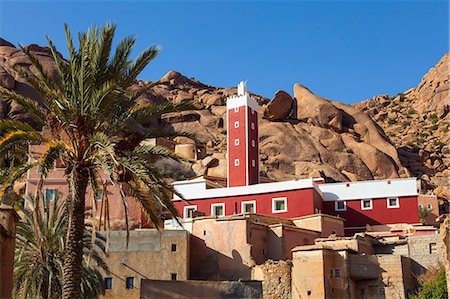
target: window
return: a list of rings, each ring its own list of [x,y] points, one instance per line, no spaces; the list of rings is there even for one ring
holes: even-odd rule
[[[103,198],[103,189],[97,189],[95,193],[95,200],[98,201],[102,200]]]
[[[126,289],[133,289],[134,287],[134,277],[126,277]]]
[[[176,252],[177,248],[177,244],[172,244],[171,246],[171,250],[172,252]]]
[[[106,277],[104,280],[104,288],[107,289],[112,289],[112,278],[110,277]]]
[[[274,213],[287,212],[287,198],[285,197],[283,198],[273,198],[272,201],[272,212]]]
[[[421,209],[423,208],[423,205],[422,204],[418,204],[418,208]]]
[[[177,273],[171,273],[171,280],[177,280]]]
[[[45,199],[50,201],[54,201],[56,196],[57,191],[55,190],[57,189],[46,189],[45,192]]]
[[[361,210],[372,210],[373,208],[373,206],[372,199],[364,199],[362,200],[361,201]]]
[[[184,209],[184,216],[185,220],[187,218],[193,218],[194,214],[194,213],[197,209],[197,206],[185,206]]]
[[[335,269],[334,272],[334,276],[336,277],[340,277],[340,269]]]
[[[224,203],[220,203],[218,204],[212,204],[211,207],[211,215],[214,216],[218,217],[219,216],[224,216],[225,209],[225,205]]]
[[[428,204],[427,207],[430,211],[432,208],[432,204]]]
[[[44,168],[42,166],[38,165],[37,168],[36,172],[38,173],[36,174],[43,174],[44,172]]]
[[[235,146],[239,146],[240,142],[238,138],[237,137],[234,141]]]
[[[255,167],[256,165],[255,161],[256,160],[252,159],[252,167]]]
[[[242,208],[241,206],[242,213],[256,213],[256,201],[245,201],[247,202],[242,202]]]
[[[346,205],[346,201],[336,201],[335,204],[335,211],[346,211],[347,209]]]
[[[234,161],[234,165],[237,166],[239,166],[240,162],[239,159],[235,159]]]
[[[251,129],[254,130],[255,129],[255,125],[252,121],[251,125]]]
[[[399,199],[397,198],[388,198],[387,201],[387,207],[390,208],[399,208]]]
[[[239,107],[235,107],[234,110],[234,112],[239,112]]]
[[[251,143],[252,147],[255,147],[255,140],[252,140]]]
[[[237,121],[234,123],[234,127],[237,128],[239,127],[239,121]]]
[[[430,243],[429,246],[429,253],[432,254],[436,254],[437,252],[437,244],[435,243]]]

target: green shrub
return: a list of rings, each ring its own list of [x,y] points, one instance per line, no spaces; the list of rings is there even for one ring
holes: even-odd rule
[[[412,108],[412,110],[411,108],[408,112],[408,114],[417,114],[417,111],[416,110]]]
[[[430,130],[433,131],[438,129],[438,126],[436,125],[434,125],[430,127]]]
[[[431,123],[435,124],[439,119],[437,115],[434,113],[432,114],[428,117]]]
[[[392,118],[388,118],[388,124],[392,125],[396,123],[396,120]]]
[[[417,293],[410,298],[414,299],[444,299],[448,298],[448,288],[447,288],[445,271],[443,267],[428,270],[425,274],[418,278],[421,284]]]

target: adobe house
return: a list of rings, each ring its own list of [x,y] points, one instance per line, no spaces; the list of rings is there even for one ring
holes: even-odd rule
[[[13,283],[14,256],[15,250],[15,245],[16,227],[19,217],[15,210],[11,207],[0,203],[0,298],[11,298]]]
[[[172,281],[170,280],[184,281],[189,278],[189,264],[190,242],[189,233],[184,230],[175,230],[137,229],[130,232],[130,239],[127,247],[126,242],[126,231],[110,231],[109,249],[108,254],[104,258],[109,268],[111,273],[104,273],[105,293],[99,298],[119,298],[136,299],[140,297],[141,281],[147,279]]]

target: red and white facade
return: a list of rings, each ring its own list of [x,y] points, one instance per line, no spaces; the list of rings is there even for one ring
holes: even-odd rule
[[[183,201],[175,194],[173,200],[182,218],[190,218],[195,211],[214,216],[221,216],[245,213],[255,213],[274,216],[282,218],[295,218],[313,214],[322,213],[341,217],[345,219],[346,234],[365,230],[366,225],[379,225],[403,223],[410,224],[419,224],[418,204],[418,197],[420,192],[416,178],[379,180],[356,182],[334,183],[324,183],[324,179],[304,179],[291,181],[267,183],[259,183],[258,134],[258,104],[246,91],[245,85],[242,81],[238,89],[238,95],[227,100],[228,136],[228,187],[224,187],[201,177],[191,180],[175,182],[174,187],[188,202]]]
[[[259,183],[259,151],[258,118],[259,106],[256,100],[250,96],[246,89],[245,83],[241,82],[238,87],[238,95],[228,98],[227,103],[227,146],[228,174],[227,183],[228,187],[245,186]]]

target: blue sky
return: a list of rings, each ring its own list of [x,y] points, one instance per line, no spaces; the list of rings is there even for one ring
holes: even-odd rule
[[[282,89],[292,94],[293,83],[303,84],[319,95],[341,102],[354,103],[381,93],[396,94],[418,84],[421,78],[449,49],[449,1],[399,1],[180,1],[99,1],[95,2],[81,1],[74,2],[60,1],[0,1],[0,36],[13,43],[31,43],[46,44],[45,34],[49,34],[61,52],[65,54],[63,23],[67,22],[73,31],[83,31],[93,24],[102,25],[109,20],[118,24],[117,38],[133,35],[137,37],[136,53],[153,44],[161,45],[162,50],[159,56],[141,75],[141,79],[154,80],[173,69],[211,85],[227,87],[234,86],[241,80],[248,80],[249,90],[270,98],[276,90]]]

